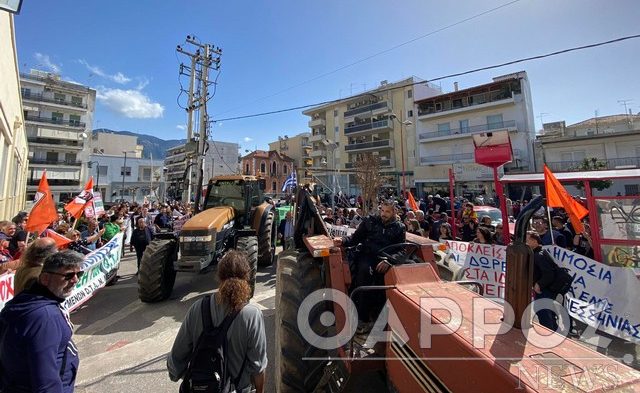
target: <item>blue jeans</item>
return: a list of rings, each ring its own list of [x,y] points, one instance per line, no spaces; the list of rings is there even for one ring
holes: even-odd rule
[[[556,331],[558,328],[557,318],[556,313],[552,310],[535,305],[534,308],[540,324],[548,328],[548,329]],[[534,298],[535,300],[542,299],[548,299],[555,300],[556,296],[552,292],[545,288],[541,291],[540,295],[536,293]]]

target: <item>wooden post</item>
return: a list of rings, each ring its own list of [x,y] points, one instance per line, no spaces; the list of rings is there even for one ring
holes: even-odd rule
[[[531,302],[531,294],[533,278],[533,252],[527,245],[518,240],[507,246],[506,258],[505,297],[505,303],[510,304],[514,312],[514,320],[510,322],[509,317],[506,313],[504,322],[518,329],[522,329],[521,321],[526,321],[527,325],[531,320],[531,316],[529,312],[526,316],[525,311],[527,307]]]

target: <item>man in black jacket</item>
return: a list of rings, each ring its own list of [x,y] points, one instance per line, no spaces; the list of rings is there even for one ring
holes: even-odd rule
[[[380,260],[378,251],[387,246],[404,242],[406,230],[404,224],[397,220],[393,202],[382,202],[379,216],[369,216],[364,219],[353,234],[347,237],[334,239],[335,245],[349,247],[361,245],[354,258],[356,269],[353,279],[353,288],[371,285],[375,283],[382,283],[384,275],[389,268],[389,264]],[[364,292],[360,292],[359,296],[354,297],[359,317],[362,321],[367,322],[372,318],[372,313],[377,314],[375,304],[371,304],[371,297]]]
[[[552,292],[549,287],[553,282],[555,278],[555,273],[557,266],[548,253],[542,249],[542,241],[540,235],[534,231],[528,231],[526,238],[526,244],[533,250],[534,258],[533,287],[535,294],[534,299],[549,299],[554,300],[557,294]],[[540,324],[555,332],[558,328],[558,325],[555,312],[547,308],[534,307]]]

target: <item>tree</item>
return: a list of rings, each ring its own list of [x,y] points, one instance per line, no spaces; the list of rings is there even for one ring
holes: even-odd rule
[[[364,155],[362,159],[355,162],[354,164],[356,181],[362,192],[363,205],[362,207],[364,215],[368,214],[370,205],[375,207],[378,191],[383,184],[384,177],[380,174],[380,160],[378,156],[370,153],[365,155]]]
[[[606,162],[593,157],[590,158],[584,158],[582,162],[572,169],[579,171],[587,171],[604,170],[608,168]],[[590,180],[590,186],[600,191],[609,188],[612,184],[612,180]],[[580,190],[584,190],[584,182],[577,182],[576,187]]]

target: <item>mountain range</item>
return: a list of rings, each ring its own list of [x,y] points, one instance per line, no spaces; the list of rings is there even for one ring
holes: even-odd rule
[[[150,135],[137,133],[129,131],[116,131],[103,128],[93,130],[93,132],[108,133],[133,136],[137,137],[137,144],[144,146],[143,153],[143,158],[150,158],[152,154],[154,158],[165,158],[167,149],[186,143],[186,139],[174,140],[176,139],[168,140],[164,140]]]

